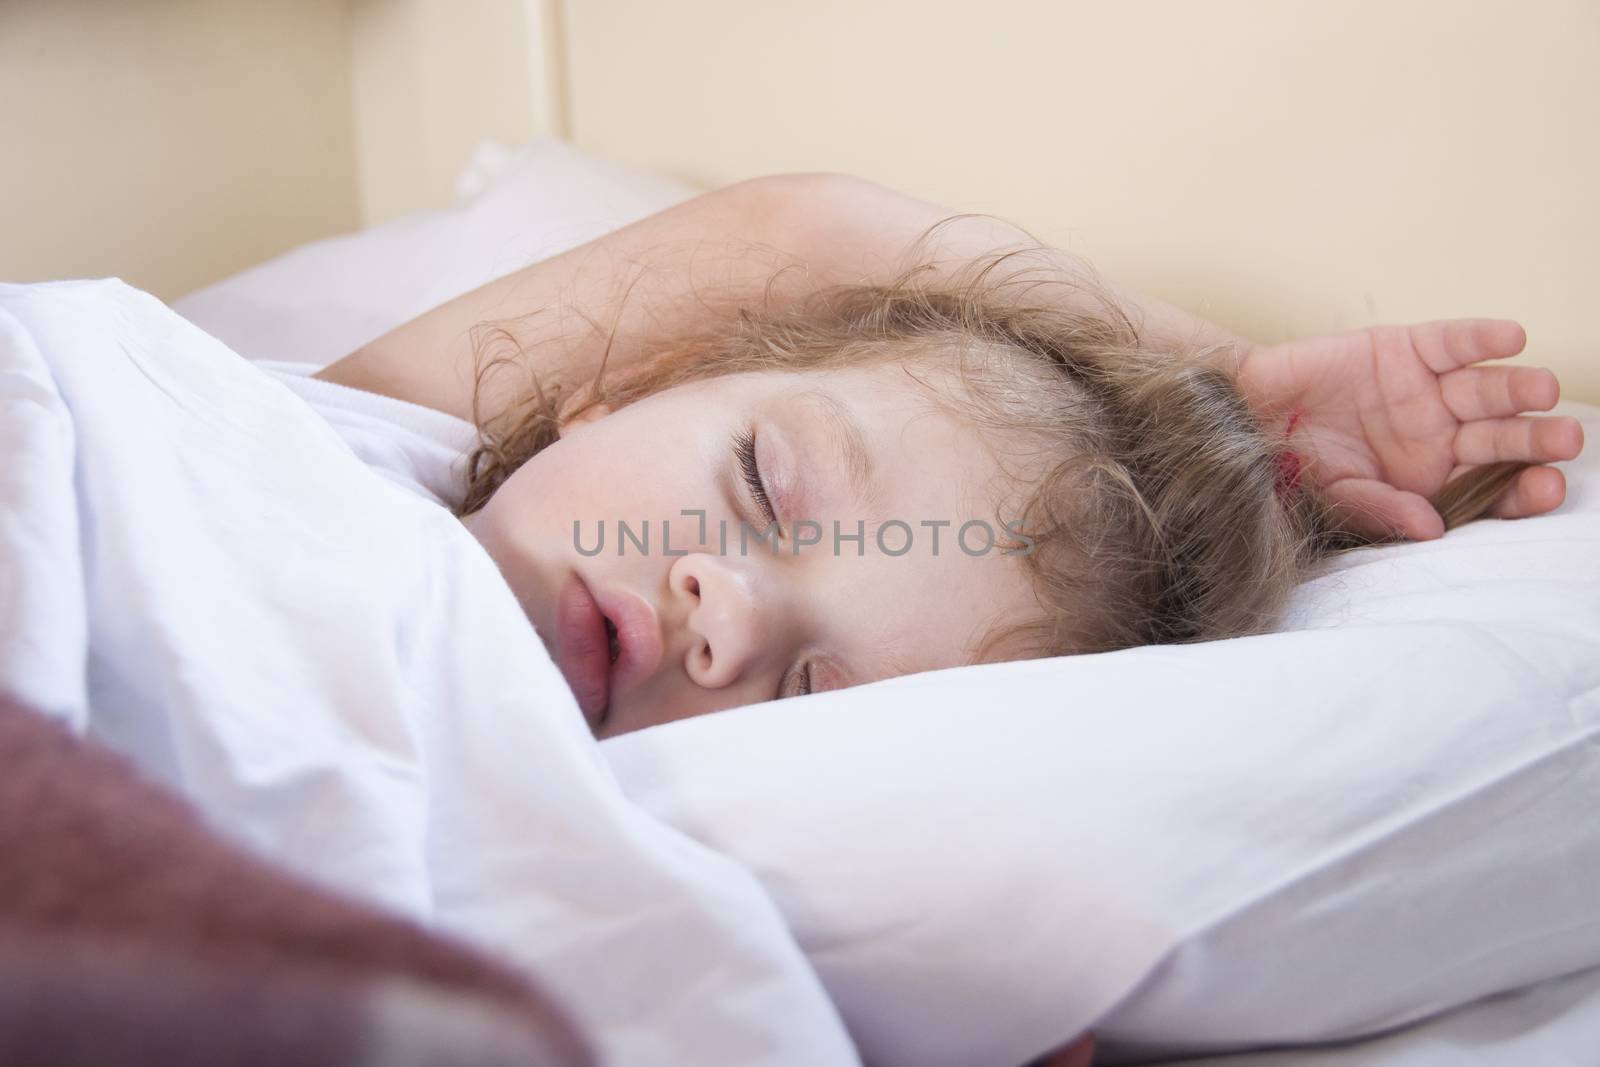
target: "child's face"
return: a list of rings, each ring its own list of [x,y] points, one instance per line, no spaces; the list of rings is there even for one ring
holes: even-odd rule
[[[998,525],[1017,518],[996,512],[1010,483],[974,428],[958,423],[897,365],[823,373],[747,373],[687,384],[564,428],[562,438],[521,467],[466,524],[494,558],[560,667],[597,736],[609,736],[701,713],[970,662],[991,627],[1033,619],[1039,611],[1012,536]],[[761,541],[770,520],[748,478],[757,473],[781,534]],[[923,369],[917,375],[937,383],[941,373]]]

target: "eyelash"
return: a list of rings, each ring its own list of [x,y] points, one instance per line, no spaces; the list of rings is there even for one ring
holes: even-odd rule
[[[755,435],[753,430],[748,429],[736,434],[734,438],[734,453],[745,482],[758,508],[769,523],[776,523],[776,516],[762,478],[755,452]]]
[[[748,489],[758,508],[769,523],[777,523],[776,515],[763,481],[755,452],[755,432],[751,429],[747,429],[736,434],[733,443],[735,458]],[[809,695],[814,691],[810,667],[808,663],[800,671],[800,684],[793,696]]]
[[[810,695],[813,691],[813,685],[810,666],[808,664],[797,672],[800,677],[800,683],[796,691],[786,695],[791,696],[799,696]],[[782,693],[780,685],[779,700],[787,694]]]

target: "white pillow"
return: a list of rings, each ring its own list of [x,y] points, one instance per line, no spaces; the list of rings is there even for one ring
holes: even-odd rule
[[[606,742],[602,747],[635,799],[754,869],[783,907],[872,1063],[1016,1064],[1093,1024],[1109,1053],[1331,1038],[1393,1024],[1510,985],[1600,961],[1597,729],[1600,707],[1600,456],[1594,447],[1569,469],[1570,500],[1557,515],[1515,523],[1482,522],[1431,544],[1362,551],[1302,591],[1285,634],[1198,646],[948,671],[677,723]],[[598,161],[552,140],[514,151],[485,146],[463,174],[460,205],[303,248],[176,302],[177,310],[249,357],[330,362],[438,302],[691,195],[687,188]],[[1596,438],[1600,411],[1569,405]]]
[[[688,186],[591,157],[560,141],[546,137],[511,151],[490,141],[480,145],[458,180],[459,202],[443,210],[416,213],[361,232],[309,244],[176,300],[174,310],[248,358],[330,363],[422,312],[520,267],[557,254],[694,195]]]
[[[1392,1026],[1503,989],[1600,963],[1600,526],[1600,447],[1565,466],[1570,500],[1554,515],[1526,521],[1480,521],[1432,543],[1361,550],[1300,591],[1287,632],[1215,643],[951,670],[669,724],[606,742],[602,747],[630,796],[672,824],[751,867],[775,897],[842,1011],[867,1062],[883,1065],[1019,1064],[1092,1025],[1111,1057],[1341,1038]],[[1600,439],[1600,407],[1564,406],[1585,420],[1590,440]]]

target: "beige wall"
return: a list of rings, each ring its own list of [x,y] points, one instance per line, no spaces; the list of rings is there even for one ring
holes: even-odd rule
[[[1267,340],[1379,322],[1474,314],[1520,317],[1533,335],[1529,358],[1558,367],[1572,395],[1600,402],[1600,321],[1588,313],[1600,280],[1600,4],[1590,0],[1349,0],[1341,5],[1290,0],[993,0],[809,0],[805,5],[733,0],[0,0],[0,87],[7,166],[0,168],[0,279],[117,274],[168,298],[304,241],[445,202],[466,150],[486,135],[513,142],[540,132],[567,132],[580,147],[707,185],[779,170],[834,169],[864,174],[965,210],[992,210],[1089,256],[1109,274]]]
[[[804,5],[725,0],[569,0],[565,10],[572,133],[578,146],[711,185],[771,170],[836,169],[867,175],[963,209],[999,212],[1089,256],[1110,274],[1267,340],[1380,322],[1478,314],[1519,317],[1531,330],[1530,358],[1559,366],[1571,396],[1600,399],[1600,88],[1600,5],[1591,0],[1349,0],[1341,4],[1295,0],[990,0],[809,0]]]
[[[0,246],[0,279],[11,281],[115,275],[167,299],[305,241],[356,226],[358,217],[344,5],[323,0],[48,0],[0,0]]]
[[[115,275],[168,299],[308,241],[450,202],[454,178],[472,147],[486,137],[514,144],[560,125],[562,98],[549,0],[0,0],[0,71],[5,167],[0,167],[0,281]]]
[[[444,205],[451,199],[455,177],[474,146],[487,137],[515,145],[540,132],[558,132],[562,121],[561,63],[553,33],[554,0],[352,0],[351,70],[362,222],[371,225],[417,209]]]

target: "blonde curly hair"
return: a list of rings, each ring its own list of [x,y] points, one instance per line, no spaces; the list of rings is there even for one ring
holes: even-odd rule
[[[1033,480],[1019,485],[1016,511],[1034,547],[1017,557],[1029,571],[1040,610],[1036,617],[988,635],[979,658],[1020,658],[1104,651],[1149,644],[1203,641],[1263,632],[1276,625],[1291,591],[1331,553],[1372,541],[1337,529],[1321,499],[1281,478],[1282,439],[1260,422],[1213,350],[1151,344],[1101,282],[1029,268],[1040,247],[997,253],[930,281],[931,263],[908,268],[889,284],[833,286],[783,308],[744,308],[715,328],[663,342],[648,359],[610,374],[603,365],[592,381],[571,392],[533,380],[525,400],[488,425],[478,418],[481,442],[469,458],[466,493],[456,513],[470,516],[523,463],[559,438],[561,425],[600,404],[616,408],[684,383],[757,371],[814,372],[895,362],[932,392],[917,370],[947,366],[961,386],[937,398],[980,431],[1024,446]],[[1482,515],[1523,464],[1501,464],[1475,470],[1449,486],[1438,502],[1450,527]],[[491,322],[479,328],[478,345],[513,334]],[[1053,286],[1073,286],[1074,300],[1040,299]],[[518,353],[481,364],[479,376],[519,357]]]

